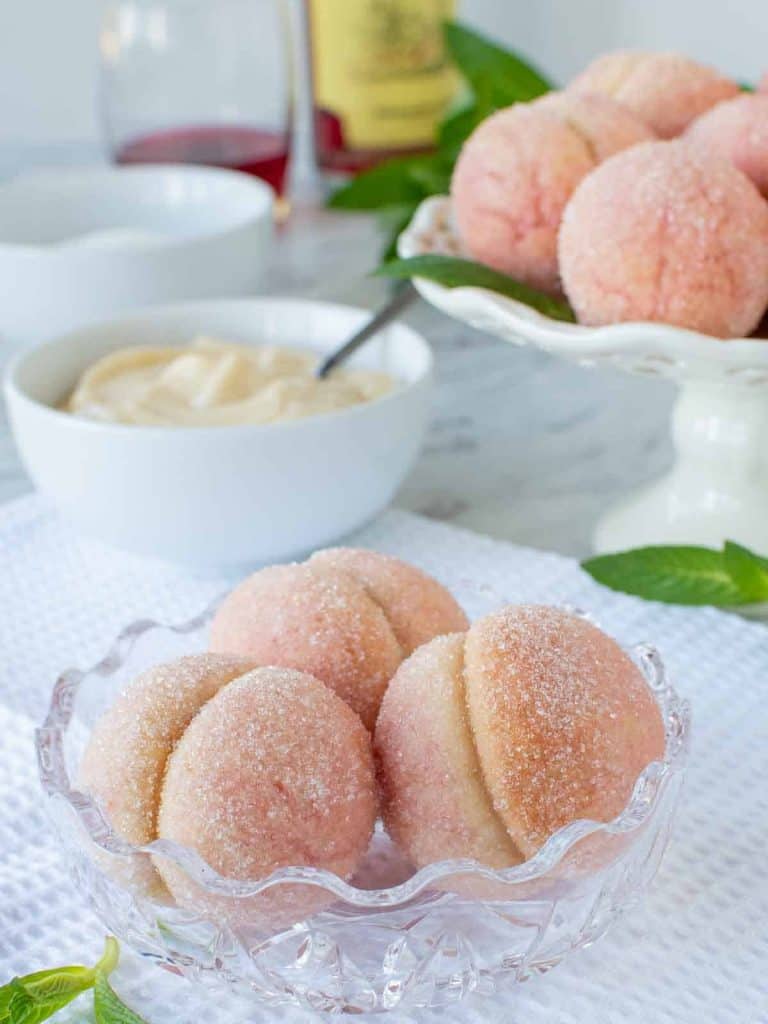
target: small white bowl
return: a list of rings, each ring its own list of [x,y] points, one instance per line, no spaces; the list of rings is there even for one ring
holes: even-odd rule
[[[158,308],[73,332],[17,356],[6,373],[5,390],[12,428],[22,458],[33,480],[83,532],[120,548],[201,568],[251,565],[291,557],[333,541],[367,521],[388,504],[418,453],[428,420],[433,358],[425,339],[403,324],[392,324],[364,347],[349,363],[390,372],[400,382],[394,391],[380,399],[332,413],[286,423],[198,428],[152,427],[104,423],[76,417],[57,408],[67,397],[83,370],[106,352],[130,345],[183,345],[202,333],[246,343],[297,346],[328,352],[370,316],[361,309],[285,298],[194,303]]]
[[[32,173],[0,186],[0,341],[16,345],[43,340],[85,323],[150,304],[198,298],[232,297],[252,294],[261,279],[272,231],[273,192],[264,182],[246,175],[218,168],[167,165]]]

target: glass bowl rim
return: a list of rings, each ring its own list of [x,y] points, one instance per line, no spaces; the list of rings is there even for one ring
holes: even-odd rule
[[[69,668],[57,677],[44,721],[34,732],[40,782],[46,795],[63,803],[91,844],[107,855],[120,859],[157,854],[178,864],[205,892],[242,900],[287,883],[320,887],[348,905],[364,909],[397,909],[427,890],[439,889],[446,879],[460,875],[508,885],[526,883],[542,878],[554,869],[577,843],[592,835],[633,835],[653,817],[672,778],[684,771],[690,744],[690,704],[679,696],[669,681],[660,653],[649,643],[639,643],[623,648],[641,670],[660,708],[665,728],[665,753],[663,759],[651,762],[638,777],[627,805],[615,818],[607,822],[585,819],[576,820],[554,832],[532,858],[506,869],[492,869],[472,859],[442,859],[417,870],[406,881],[383,889],[361,889],[327,869],[304,866],[281,866],[259,880],[230,879],[219,874],[196,851],[173,841],[157,839],[142,845],[131,844],[116,833],[98,802],[71,782],[64,752],[64,739],[75,709],[75,696],[82,681],[94,675],[108,677],[125,665],[139,639],[156,630],[183,636],[207,626],[224,595],[219,596],[195,617],[178,624],[168,624],[149,618],[134,620],[120,631],[104,656],[87,669]],[[562,608],[591,620],[591,615],[567,605]]]

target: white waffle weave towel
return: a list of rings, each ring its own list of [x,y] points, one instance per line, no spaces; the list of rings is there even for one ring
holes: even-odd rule
[[[401,512],[389,512],[351,540],[411,560],[448,583],[470,575],[511,600],[568,603],[590,610],[606,629],[625,642],[649,640],[661,649],[678,690],[693,702],[695,742],[675,838],[646,904],[623,919],[605,939],[548,974],[492,999],[475,999],[417,1019],[515,1024],[768,1024],[768,629],[715,611],[668,608],[618,596],[594,585],[572,560],[497,542]],[[104,931],[73,890],[41,806],[32,746],[32,727],[42,718],[52,681],[64,667],[91,665],[125,623],[145,615],[173,623],[193,616],[230,581],[196,577],[168,567],[124,556],[75,537],[43,500],[34,496],[0,509],[0,982],[37,968],[98,958]],[[125,952],[114,986],[152,1024],[205,1021],[209,1024],[309,1021],[307,1014],[208,995]],[[88,996],[59,1015],[62,1021],[90,1020]]]

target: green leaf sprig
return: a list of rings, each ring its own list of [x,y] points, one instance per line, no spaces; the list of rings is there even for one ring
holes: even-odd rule
[[[721,550],[695,546],[651,546],[587,559],[581,565],[596,581],[614,590],[655,601],[684,605],[712,605],[724,607],[744,606],[768,602],[768,559],[732,541],[726,541]]]
[[[447,50],[460,72],[471,88],[476,101],[484,101],[483,115],[510,103],[530,101],[551,90],[553,85],[542,73],[518,54],[502,47],[456,21],[447,21],[444,26],[444,37]]]
[[[575,316],[568,303],[532,288],[484,265],[470,260],[438,254],[425,254],[405,259],[395,259],[385,263],[376,271],[377,275],[396,279],[425,278],[449,288],[468,286],[482,288],[498,293],[534,308],[546,316],[565,322],[575,322]]]
[[[0,989],[0,1024],[39,1024],[51,1017],[87,990],[94,990],[94,1013],[97,1024],[146,1024],[141,1018],[122,1003],[109,984],[108,977],[117,965],[119,958],[119,947],[115,938],[107,937],[103,957],[91,968],[78,965],[53,968],[14,978]]]
[[[144,1020],[121,1001],[112,988],[105,972],[97,972],[96,980],[94,988],[94,1013],[96,1024],[147,1024]]]
[[[428,196],[448,192],[454,163],[464,142],[478,124],[496,110],[520,102],[526,102],[552,90],[553,84],[515,52],[504,49],[458,22],[447,22],[443,28],[446,50],[463,80],[465,97],[462,103],[448,114],[438,128],[435,153],[392,158],[361,174],[334,192],[328,200],[329,207],[340,210],[377,212],[386,235],[384,259],[391,259],[394,254],[396,238],[410,220],[419,204]]]

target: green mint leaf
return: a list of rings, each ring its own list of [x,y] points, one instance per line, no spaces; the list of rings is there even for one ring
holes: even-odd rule
[[[111,937],[107,937],[104,952],[95,969],[78,965],[60,967],[36,972],[14,979],[0,988],[0,1024],[39,1024],[53,1015],[82,993],[94,987],[98,974],[108,974],[117,964],[119,953],[117,941]]]
[[[37,972],[23,977],[14,979],[0,990],[0,1021],[7,1020],[9,1024],[39,1024],[53,1015],[79,995],[93,987],[95,976],[94,969],[78,966],[72,966]]]
[[[8,1019],[11,1024],[27,1024],[27,1021],[32,1021],[35,1008],[34,998],[26,990],[18,978],[14,978],[9,984],[10,996],[8,1006]],[[44,1016],[39,1019],[46,1019]]]
[[[395,204],[381,208],[377,213],[379,226],[384,238],[384,243],[381,258],[382,263],[386,263],[396,258],[397,254],[397,244],[399,236],[411,221],[419,205],[418,201],[409,203]]]
[[[94,1012],[96,1024],[147,1024],[144,1020],[121,1001],[110,985],[106,975],[103,971],[98,970],[94,991]]]
[[[116,968],[119,960],[119,945],[116,939],[112,936],[107,936],[105,940],[105,947],[102,956],[95,966],[94,971],[102,973],[107,976]]]
[[[14,985],[19,979],[13,978],[10,982],[0,987],[0,1024],[7,1020],[8,1013],[8,1009],[14,990]]]
[[[485,110],[479,103],[475,102],[449,114],[441,123],[438,130],[438,147],[445,158],[455,161],[465,141],[490,111]]]
[[[724,547],[724,551],[732,547],[739,548],[742,553],[747,555],[752,560],[756,561],[764,570],[768,571],[768,557],[756,553],[732,541],[726,541]]]
[[[447,22],[444,27],[444,36],[447,50],[460,71],[477,94],[481,93],[491,84],[496,106],[505,106],[517,102],[529,101],[552,90],[553,86],[538,70],[518,55],[495,44],[485,37],[456,22]]]
[[[390,206],[416,202],[431,195],[448,191],[452,170],[452,162],[439,153],[428,155],[394,158],[360,174],[331,195],[327,203],[330,208],[346,210],[376,210]]]
[[[449,192],[453,166],[453,162],[443,158],[439,153],[434,156],[414,159],[410,168],[409,174],[413,182],[418,185],[422,192],[423,197],[439,194],[444,194]]]
[[[745,603],[744,593],[726,568],[724,553],[707,548],[692,546],[649,546],[619,553],[593,557],[583,562],[582,567],[598,582],[612,589],[651,600],[682,605],[702,605],[733,606]]]
[[[724,565],[731,578],[742,594],[744,603],[757,603],[768,601],[768,560],[754,553],[748,549],[732,541],[726,541],[723,550]]]
[[[412,173],[415,163],[421,162],[425,158],[411,157],[398,157],[383,162],[377,166],[360,174],[334,192],[327,201],[328,208],[344,210],[373,210],[386,206],[422,199],[427,194]]]
[[[531,307],[556,320],[574,322],[575,316],[567,303],[536,290],[486,266],[469,260],[437,254],[427,254],[406,259],[398,259],[385,264],[376,271],[377,275],[401,279],[420,277],[433,281],[449,288],[462,287],[474,287],[483,288],[506,296]]]

